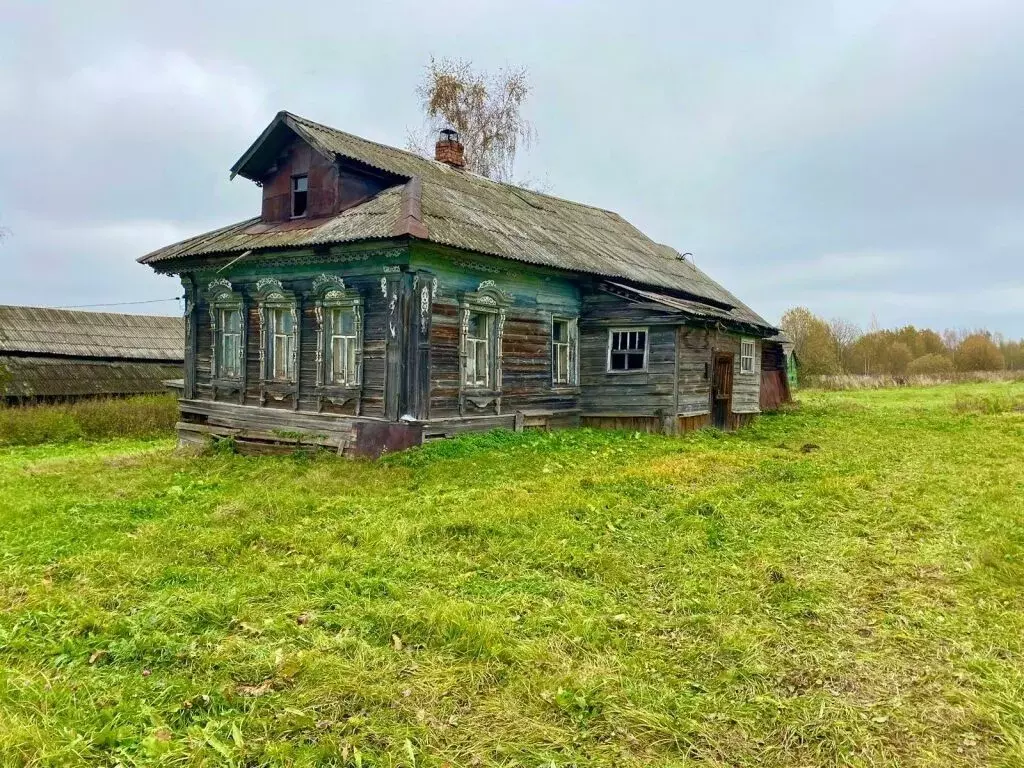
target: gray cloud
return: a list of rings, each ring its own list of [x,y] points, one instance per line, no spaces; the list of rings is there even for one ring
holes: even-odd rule
[[[259,194],[250,183],[227,179],[227,169],[278,109],[286,108],[377,140],[398,145],[419,121],[413,89],[430,54],[471,57],[479,66],[526,65],[535,88],[529,109],[540,140],[518,163],[520,176],[546,180],[554,193],[617,210],[657,239],[695,254],[697,263],[770,318],[799,302],[826,316],[842,315],[861,323],[986,326],[1024,336],[1024,184],[1024,5],[1006,0],[881,2],[731,2],[696,6],[665,2],[379,3],[309,2],[295,15],[270,2],[139,5],[111,2],[42,4],[15,0],[0,31],[6,66],[0,72],[0,223],[13,232],[0,246],[0,302],[67,305],[173,297],[179,286],[133,263],[136,256],[175,239],[254,214]]]

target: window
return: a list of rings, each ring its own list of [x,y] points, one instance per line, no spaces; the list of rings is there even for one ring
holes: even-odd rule
[[[292,212],[291,214],[293,218],[305,216],[307,210],[308,188],[308,177],[304,175],[292,177]]]
[[[552,383],[556,386],[575,386],[577,378],[576,372],[577,346],[576,319],[552,318]]]
[[[609,333],[609,345],[608,370],[613,372],[618,371],[638,371],[646,369],[647,361],[647,328],[641,329],[612,329]]]
[[[332,384],[348,385],[356,383],[357,364],[356,359],[357,340],[356,313],[354,308],[334,308],[329,310],[329,343],[328,347],[329,365],[328,381]]]
[[[289,381],[294,379],[294,319],[293,312],[286,308],[270,308],[268,312],[268,323],[270,332],[269,347],[269,363],[268,368],[272,379],[277,380]]]
[[[466,353],[464,381],[467,386],[474,387],[488,387],[490,383],[490,333],[492,316],[486,313],[469,311],[468,316],[466,342]]]
[[[746,374],[754,373],[755,367],[755,341],[748,339],[741,339],[740,366],[740,372]]]
[[[241,374],[241,349],[242,329],[241,312],[236,308],[219,310],[216,358],[217,362],[217,368],[216,375],[221,378],[239,378]]]

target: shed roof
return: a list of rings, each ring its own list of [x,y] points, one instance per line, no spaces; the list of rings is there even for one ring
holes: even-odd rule
[[[184,353],[184,319],[177,317],[79,311],[20,306],[0,306],[0,354],[15,355],[37,355],[125,360],[183,361]]]
[[[141,257],[138,261],[165,269],[175,260],[191,257],[386,238],[408,233],[443,245],[557,269],[612,278],[675,292],[730,308],[746,321],[771,329],[767,322],[669,246],[658,244],[614,212],[503,183],[433,160],[364,139],[282,111],[233,167],[231,173],[259,181],[287,141],[298,135],[317,151],[332,159],[346,159],[400,178],[399,183],[370,200],[330,218],[309,221],[300,229],[292,222],[270,226],[251,219],[171,245]],[[425,229],[404,229],[410,188],[417,188],[415,218]]]

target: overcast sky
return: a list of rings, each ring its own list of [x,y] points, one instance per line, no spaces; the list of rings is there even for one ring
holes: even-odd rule
[[[60,306],[162,299],[180,294],[179,284],[135,263],[136,257],[169,242],[257,214],[260,191],[245,179],[228,180],[228,169],[280,108],[379,141],[403,147],[407,129],[421,125],[415,88],[430,55],[471,58],[478,67],[527,66],[533,88],[527,110],[540,139],[517,163],[517,176],[543,180],[551,193],[616,210],[655,239],[694,254],[697,264],[773,322],[793,304],[867,324],[989,328],[1024,337],[1024,3],[1019,0],[657,2],[342,2],[159,2],[136,2],[4,0],[0,38],[0,225],[10,231],[0,245],[0,302]],[[174,302],[125,309],[176,312]]]

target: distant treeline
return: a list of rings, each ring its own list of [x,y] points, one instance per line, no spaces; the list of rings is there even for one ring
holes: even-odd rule
[[[986,330],[945,330],[941,332],[908,326],[893,330],[873,328],[865,331],[855,324],[838,318],[827,321],[802,306],[787,310],[779,324],[794,343],[800,372],[806,375],[860,374],[897,376],[912,375],[941,376],[958,372],[1024,370],[1024,340],[1010,340]]]

